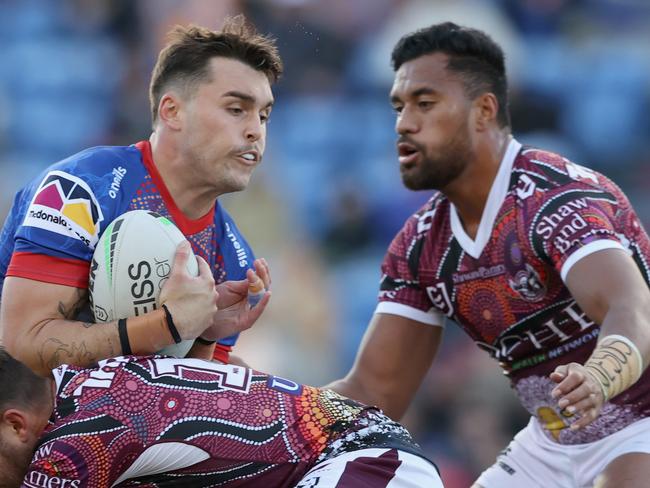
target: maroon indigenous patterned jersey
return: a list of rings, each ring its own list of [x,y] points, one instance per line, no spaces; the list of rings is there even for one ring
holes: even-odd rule
[[[89,488],[186,486],[191,487],[293,487],[314,464],[344,452],[370,447],[390,447],[421,454],[407,432],[378,411],[342,397],[331,391],[306,386],[237,366],[199,360],[152,356],[143,358],[120,357],[102,361],[95,370],[64,366],[54,370],[57,387],[57,402],[51,424],[42,437],[23,482],[23,487]]]
[[[572,419],[558,408],[550,393],[555,385],[548,377],[556,366],[574,361],[584,364],[596,344],[600,328],[577,305],[564,283],[568,272],[579,259],[603,249],[616,248],[626,251],[634,259],[647,283],[650,242],[627,198],[616,185],[602,175],[546,151],[523,147],[513,139],[507,150],[490,193],[474,241],[465,232],[455,208],[443,194],[437,193],[407,222],[391,244],[382,267],[383,274],[377,312],[401,315],[424,323],[442,325],[445,316],[458,324],[503,367],[523,405],[538,419],[552,439],[565,444],[589,442],[612,433],[650,413],[650,369],[646,371],[636,384],[604,405],[599,418],[580,431],[574,432],[566,428]]]

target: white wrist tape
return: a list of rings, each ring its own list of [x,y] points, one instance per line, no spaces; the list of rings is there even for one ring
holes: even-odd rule
[[[632,386],[640,377],[643,371],[643,360],[641,354],[635,344],[625,336],[619,335],[609,335],[600,339],[592,354],[584,366],[600,384],[605,400],[612,398]]]

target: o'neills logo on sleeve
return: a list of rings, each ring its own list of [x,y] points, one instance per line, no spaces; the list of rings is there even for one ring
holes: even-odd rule
[[[87,183],[77,177],[61,171],[51,171],[46,176],[36,192],[25,217],[24,225],[43,229],[63,235],[79,239],[89,246],[94,247],[98,240],[100,223],[104,219],[101,210],[96,198]]]
[[[81,482],[80,480],[72,480],[63,478],[56,476],[49,476],[43,473],[31,472],[28,473],[23,482],[23,486],[31,488],[76,488],[80,486]]]

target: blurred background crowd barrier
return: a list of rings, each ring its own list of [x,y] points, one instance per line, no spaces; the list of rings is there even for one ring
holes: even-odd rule
[[[148,137],[150,128],[147,86],[151,67],[171,25],[193,22],[216,29],[225,16],[243,12],[260,30],[276,37],[287,71],[275,89],[276,103],[271,119],[267,154],[247,191],[222,199],[259,255],[271,262],[274,295],[269,310],[252,331],[245,334],[237,351],[255,367],[313,384],[325,383],[347,372],[375,304],[381,258],[391,238],[405,220],[429,195],[402,189],[395,152],[394,117],[387,98],[393,75],[389,65],[390,50],[400,36],[419,27],[447,20],[483,29],[502,45],[507,55],[514,133],[520,141],[558,151],[613,178],[627,192],[648,227],[650,214],[650,2],[646,0],[59,0],[1,0],[0,5],[0,213],[5,216],[17,188],[49,164],[91,145],[128,144]],[[442,469],[447,488],[465,488],[527,420],[496,365],[450,324],[440,354],[405,422]]]

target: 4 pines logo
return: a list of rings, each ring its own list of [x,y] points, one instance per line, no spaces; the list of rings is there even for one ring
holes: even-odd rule
[[[38,189],[27,212],[24,225],[48,230],[62,235],[75,237],[91,247],[97,243],[99,236],[99,225],[103,218],[101,210],[96,198],[88,185],[78,177],[59,171],[51,171],[45,178]]]

